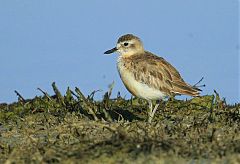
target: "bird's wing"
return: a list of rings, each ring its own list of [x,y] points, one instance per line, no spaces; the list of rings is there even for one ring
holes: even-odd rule
[[[132,64],[134,68],[133,72],[135,79],[156,89],[158,89],[166,93],[167,95],[182,94],[193,96],[198,96],[199,94],[199,89],[195,88],[188,84],[184,81],[179,73],[172,65],[162,58],[155,55],[149,52],[145,52],[145,54],[133,56]]]

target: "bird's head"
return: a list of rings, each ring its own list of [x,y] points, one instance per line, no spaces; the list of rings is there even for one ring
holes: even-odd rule
[[[116,52],[120,53],[119,54],[119,55],[126,56],[130,56],[134,54],[144,52],[144,48],[142,43],[140,39],[138,37],[131,34],[127,34],[122,36],[118,39],[116,47],[113,48],[103,53],[106,54],[110,54]]]

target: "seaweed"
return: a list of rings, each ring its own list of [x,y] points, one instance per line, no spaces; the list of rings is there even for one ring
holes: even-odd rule
[[[61,94],[54,82],[52,87],[55,94],[51,96],[46,92],[40,88],[37,89],[44,95],[30,99],[26,99],[17,91],[15,91],[19,101],[10,104],[4,103],[0,104],[0,163],[79,163],[79,161],[87,163],[156,163],[160,161],[167,163],[192,163],[196,162],[203,163],[240,163],[240,104],[229,105],[215,90],[212,95],[207,95],[186,100],[178,100],[174,98],[160,102],[160,105],[151,124],[147,123],[147,110],[148,106],[146,101],[138,98],[124,99],[119,92],[116,98],[112,98],[112,91],[114,84],[110,85],[109,90],[103,96],[103,100],[94,100],[94,94],[99,91],[93,91],[89,96],[85,96],[78,87],[72,90],[68,87],[65,94]]]

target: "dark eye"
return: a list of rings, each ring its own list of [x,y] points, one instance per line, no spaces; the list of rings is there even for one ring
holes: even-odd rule
[[[124,46],[128,46],[129,43],[125,42],[124,45]]]

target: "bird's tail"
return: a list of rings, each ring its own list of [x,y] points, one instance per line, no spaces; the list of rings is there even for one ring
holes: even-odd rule
[[[177,94],[181,94],[182,96],[182,94],[191,96],[196,97],[200,95],[200,93],[202,90],[195,86],[192,86],[184,82],[176,82],[178,83],[173,83],[173,89],[174,87],[173,93]]]

